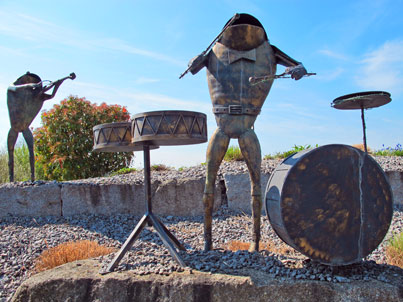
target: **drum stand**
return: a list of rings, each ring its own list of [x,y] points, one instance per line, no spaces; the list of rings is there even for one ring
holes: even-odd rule
[[[144,161],[144,176],[145,196],[146,212],[134,229],[112,261],[105,270],[100,271],[101,274],[111,273],[126,253],[132,246],[146,224],[153,226],[163,243],[168,249],[173,258],[183,267],[187,267],[185,263],[180,257],[175,248],[185,251],[185,248],[152,212],[151,197],[150,163],[150,146],[146,144],[143,145]]]

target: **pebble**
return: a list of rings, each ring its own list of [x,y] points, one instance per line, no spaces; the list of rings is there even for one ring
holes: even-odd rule
[[[263,271],[280,280],[292,279],[301,280],[317,280],[344,283],[358,280],[363,281],[377,280],[388,283],[395,282],[403,283],[403,269],[387,265],[385,250],[387,241],[392,235],[403,231],[403,208],[395,206],[392,224],[384,240],[376,250],[360,263],[343,267],[331,267],[315,263],[296,251],[283,255],[264,250],[253,253],[241,250],[234,252],[225,249],[225,244],[232,240],[251,242],[251,219],[248,215],[223,207],[215,213],[213,224],[213,244],[216,249],[208,252],[203,252],[203,217],[199,216],[185,218],[173,216],[160,217],[160,219],[185,247],[186,251],[178,252],[188,267],[182,268],[173,259],[152,227],[146,226],[132,247],[121,260],[116,270],[129,270],[138,275],[158,274],[167,275],[173,272],[181,272],[185,270],[190,273],[196,270],[212,273],[235,274],[246,268]],[[98,215],[77,215],[69,217],[3,217],[0,221],[0,301],[9,301],[20,284],[34,274],[35,260],[45,250],[65,242],[77,240],[92,240],[109,247],[120,248],[141,217],[129,215],[102,216]],[[168,178],[187,177],[205,177],[205,167],[201,165],[196,167],[154,172],[152,174],[155,181],[162,181]],[[143,183],[143,173],[139,171],[128,175],[73,181],[68,183]],[[274,232],[266,216],[262,216],[262,241],[270,241],[279,246],[285,245]],[[381,157],[376,159],[384,170],[403,171],[402,158]],[[220,174],[247,172],[247,168],[244,162],[224,163],[220,167]],[[262,160],[262,171],[270,173],[282,160]],[[95,258],[101,266],[106,267],[114,256],[114,252],[108,255]],[[45,185],[50,182],[36,181],[4,185],[30,186]]]

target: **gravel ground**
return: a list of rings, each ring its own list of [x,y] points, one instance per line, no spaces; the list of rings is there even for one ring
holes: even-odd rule
[[[274,233],[266,217],[262,217],[262,241],[270,241],[275,243],[276,247],[285,250],[284,254],[276,253],[266,250],[254,253],[243,251],[232,252],[225,248],[226,244],[233,240],[249,243],[252,225],[250,216],[223,208],[215,214],[213,224],[214,251],[203,252],[203,217],[180,218],[172,216],[160,217],[162,221],[186,248],[187,252],[180,252],[181,256],[188,266],[186,270],[199,270],[214,273],[239,274],[246,268],[264,271],[279,279],[297,279],[320,280],[330,282],[350,282],[356,280],[378,280],[388,283],[403,284],[403,270],[386,264],[385,247],[386,241],[393,233],[403,232],[403,208],[395,207],[392,223],[386,238],[381,245],[360,263],[343,267],[331,267],[314,263],[301,254],[287,247]],[[79,215],[70,217],[42,217],[38,218],[22,217],[9,217],[0,219],[0,301],[9,301],[18,286],[31,275],[35,259],[46,249],[68,241],[85,239],[97,241],[103,245],[119,249],[141,217],[128,215],[105,216],[89,215]],[[137,274],[169,274],[174,271],[183,271],[184,269],[175,262],[152,228],[146,227],[131,249],[120,262],[116,270],[130,270]],[[204,175],[206,169],[202,166],[175,171],[152,172],[154,178]],[[116,177],[82,180],[79,182],[125,182],[142,181],[142,172]],[[376,158],[384,170],[403,171],[403,164],[400,158],[382,158]],[[244,163],[223,163],[220,173],[236,173],[247,170]],[[271,172],[280,161],[264,161],[261,166],[263,171]],[[101,265],[106,266],[115,254],[97,257]],[[33,184],[25,183],[12,184],[24,186]]]

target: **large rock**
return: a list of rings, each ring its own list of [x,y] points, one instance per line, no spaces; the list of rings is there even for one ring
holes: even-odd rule
[[[8,215],[25,216],[60,216],[62,211],[61,206],[61,189],[59,184],[55,182],[47,183],[46,184],[38,185],[33,184],[28,186],[18,186],[8,183],[0,186],[0,217]]]
[[[224,178],[226,189],[228,207],[236,210],[240,210],[246,213],[251,214],[251,185],[250,181],[249,174],[245,173],[241,173],[239,174],[224,174]],[[262,204],[263,204],[265,193],[266,186],[269,178],[270,174],[261,173]],[[264,206],[262,206],[262,214],[264,214]]]
[[[294,301],[323,301],[346,302],[350,301],[395,302],[403,301],[403,284],[389,284],[378,281],[374,281],[343,283],[331,283],[322,281],[278,280],[265,273],[250,270],[242,272],[242,276],[232,275],[212,274],[197,272],[192,273],[187,272],[172,274],[168,276],[154,275],[138,276],[129,271],[112,273],[102,276],[98,272],[100,265],[96,260],[85,260],[67,264],[35,275],[23,283],[16,292],[11,301],[18,302],[28,302],[73,301],[77,302],[106,301],[122,302],[137,301],[148,301],[152,302],[165,301],[187,302],[234,301],[273,301],[277,302]]]
[[[388,178],[393,193],[394,203],[397,204],[403,205],[403,172],[393,171],[387,171],[385,173]]]

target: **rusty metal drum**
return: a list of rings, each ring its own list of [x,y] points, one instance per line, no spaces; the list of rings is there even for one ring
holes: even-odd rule
[[[114,123],[110,123],[97,125],[93,127],[94,143],[93,150],[101,152],[123,152],[142,151],[143,149],[142,145],[136,144],[132,142],[131,127],[131,122],[116,122]],[[157,149],[156,145],[151,149]]]
[[[393,209],[393,198],[389,183],[382,169],[371,156],[351,146],[334,144],[322,146],[315,149],[301,151],[285,159],[275,170],[270,177],[265,194],[265,204],[270,223],[275,231],[282,240],[306,256],[321,263],[329,265],[346,265],[358,262],[372,252],[383,240],[389,228],[391,222]]]
[[[167,111],[160,111],[146,112],[137,114],[132,117],[132,126],[131,130],[132,138],[132,142],[136,144],[147,144],[151,146],[200,144],[207,141],[207,118],[205,114],[198,112],[169,110]]]

